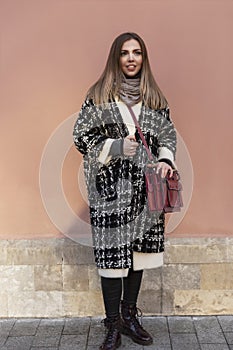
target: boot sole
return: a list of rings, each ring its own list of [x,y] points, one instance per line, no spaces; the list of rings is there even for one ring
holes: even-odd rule
[[[121,334],[123,334],[131,338],[132,341],[138,344],[143,345],[149,345],[153,344],[153,339],[152,339],[148,341],[143,341],[136,338],[129,332],[131,331],[128,331],[124,329],[125,330],[121,330]]]
[[[120,338],[116,345],[115,349],[119,348],[121,345],[121,340]],[[101,345],[99,349],[100,350],[102,350],[103,349]]]

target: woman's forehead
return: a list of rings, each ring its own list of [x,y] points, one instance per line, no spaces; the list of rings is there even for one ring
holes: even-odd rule
[[[141,49],[141,47],[138,41],[134,39],[130,39],[130,40],[125,41],[123,44],[121,49],[124,50],[139,49]]]

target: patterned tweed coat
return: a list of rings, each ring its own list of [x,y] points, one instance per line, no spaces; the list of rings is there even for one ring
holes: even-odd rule
[[[127,268],[132,267],[132,251],[151,253],[159,253],[164,251],[164,215],[160,213],[151,214],[148,212],[144,172],[148,158],[137,131],[135,133],[136,139],[140,144],[134,157],[129,157],[123,155],[111,158],[105,165],[99,161],[99,156],[107,138],[114,139],[125,138],[129,132],[123,120],[116,102],[100,106],[96,106],[91,100],[85,100],[74,127],[73,137],[76,148],[83,154],[84,164],[84,170],[88,194],[90,213],[90,220],[92,227],[95,261],[98,268]],[[159,149],[166,147],[175,157],[176,145],[176,133],[172,122],[169,116],[169,109],[152,110],[142,105],[138,121],[152,153],[157,161],[159,154]]]

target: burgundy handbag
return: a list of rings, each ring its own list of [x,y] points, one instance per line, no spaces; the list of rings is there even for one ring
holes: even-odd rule
[[[175,212],[179,212],[183,206],[182,193],[182,187],[179,174],[177,170],[174,170],[171,178],[168,172],[165,178],[162,178],[161,175],[156,173],[156,169],[152,167],[147,167],[146,172],[145,170],[146,187],[148,203],[148,207],[151,212],[160,211],[167,213]],[[141,139],[146,149],[149,160],[153,162],[153,158],[135,115],[131,107],[132,106],[127,106],[130,112],[136,126]]]

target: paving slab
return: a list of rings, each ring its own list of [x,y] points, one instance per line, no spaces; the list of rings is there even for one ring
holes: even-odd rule
[[[232,332],[233,330],[233,316],[217,316],[217,318],[223,331],[226,332]]]
[[[76,318],[36,319],[27,318],[23,319],[0,319],[0,350],[87,350],[98,350],[104,339],[106,332],[100,317],[74,317]],[[227,316],[165,316],[143,317],[142,323],[144,328],[153,335],[153,344],[149,346],[143,346],[135,343],[128,337],[122,334],[122,346],[118,349],[138,350],[233,350],[233,315]]]
[[[233,345],[233,332],[225,332],[224,334],[226,338],[228,344]]]
[[[63,335],[65,334],[70,335],[74,334],[84,335],[89,334],[90,327],[91,323],[91,318],[85,318],[79,317],[81,318],[77,318],[67,319],[65,321],[64,328],[62,333]]]
[[[142,323],[143,327],[149,332],[153,335],[167,333],[168,335],[168,325],[167,318],[158,316],[159,317],[149,317],[143,318]]]
[[[174,333],[170,335],[171,339],[172,349],[175,350],[196,350],[200,350],[200,347],[197,336],[196,334],[190,334],[192,333],[186,334],[188,333],[178,334]]]
[[[229,350],[229,348],[227,344],[201,344],[201,350]]]
[[[18,319],[14,324],[9,333],[10,336],[20,336],[24,335],[26,336],[31,335],[35,335],[38,327],[40,323],[40,320],[32,319],[34,320],[28,319]]]
[[[143,350],[172,350],[171,346],[169,345],[159,345],[155,343],[149,346],[145,346],[144,345]]]
[[[14,325],[17,320],[15,319],[0,319],[0,336],[2,335],[6,335],[7,333],[7,336]]]
[[[226,346],[226,339],[224,335],[221,327],[218,321],[217,317],[211,317],[207,316],[209,317],[194,317],[194,324],[199,342],[205,344],[225,344]]]
[[[31,350],[58,350],[58,347],[31,347]]]
[[[32,346],[37,347],[47,347],[45,346],[52,347],[58,347],[60,342],[61,334],[59,333],[55,334],[57,335],[43,334],[36,334],[33,340]]]
[[[16,337],[8,337],[4,345],[4,346],[1,347],[1,350],[22,350],[30,350],[32,345],[33,340],[33,336],[18,336]]]
[[[193,321],[194,320],[190,317],[178,317],[174,316],[172,317],[168,317],[168,321],[169,329],[170,333],[195,333],[195,329]]]
[[[60,341],[59,350],[67,350],[82,349],[86,349],[87,343],[87,335],[62,335]]]

